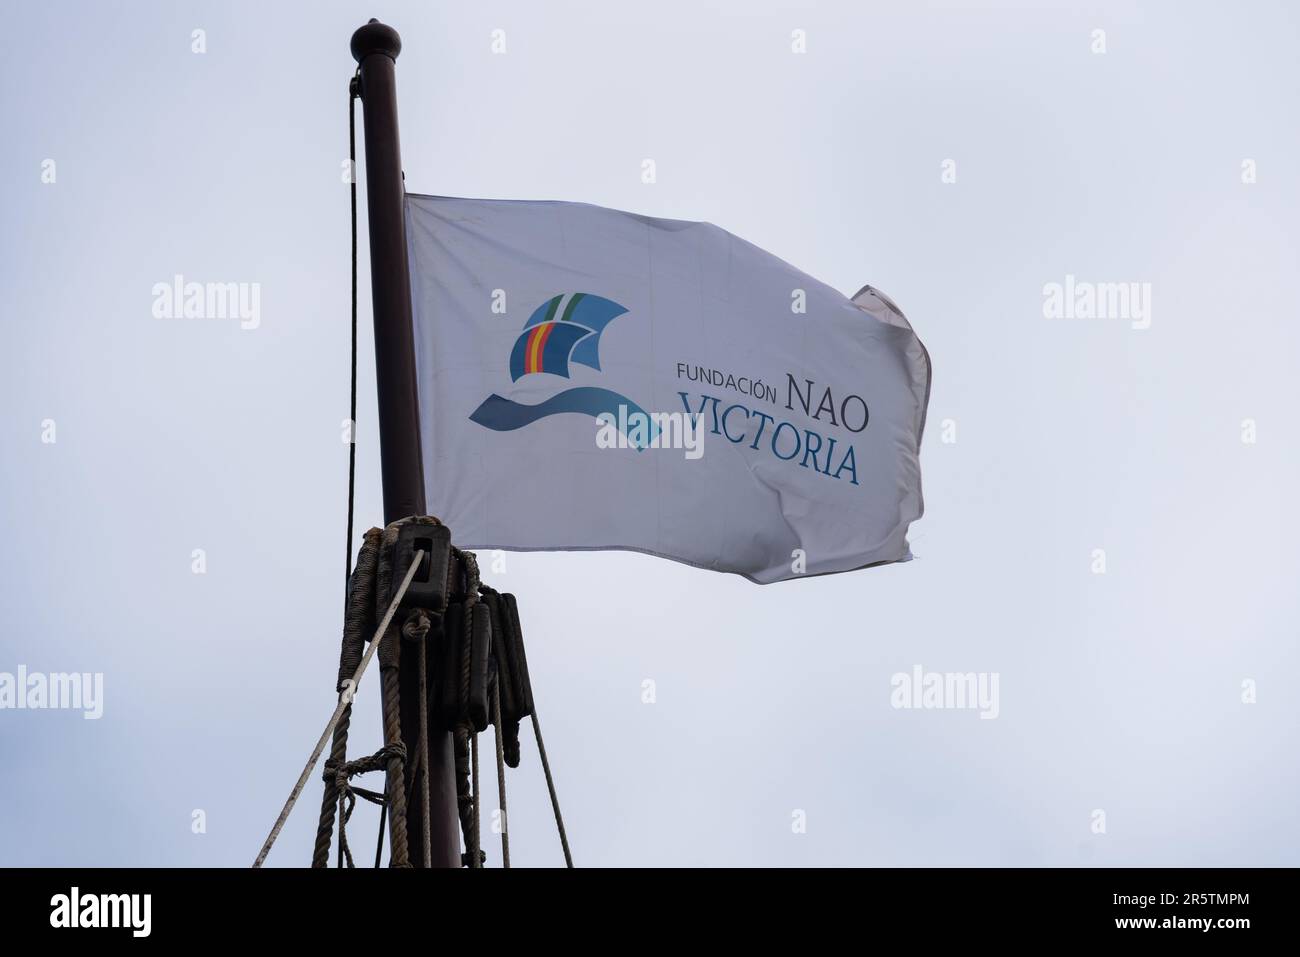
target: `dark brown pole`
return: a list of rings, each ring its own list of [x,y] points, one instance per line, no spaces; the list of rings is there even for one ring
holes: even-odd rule
[[[364,140],[383,497],[386,523],[426,512],[404,214],[404,192],[396,105],[395,62],[402,45],[396,30],[373,19],[351,36],[351,51],[360,68],[360,95],[364,110]],[[427,754],[430,769],[432,858],[434,867],[460,867],[461,861],[451,734],[431,732]],[[407,831],[412,863],[422,867],[424,839],[423,810],[419,788],[414,788],[408,807]],[[402,736],[409,755],[407,778],[410,782],[419,743],[418,713],[413,695],[402,695]],[[417,655],[403,654],[401,684],[404,689],[418,687]]]

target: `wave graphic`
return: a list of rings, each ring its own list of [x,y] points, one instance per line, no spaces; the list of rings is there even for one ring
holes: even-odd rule
[[[595,387],[577,387],[559,393],[535,405],[524,405],[493,393],[469,416],[470,420],[495,431],[514,431],[549,415],[564,413],[586,414],[595,417],[605,413],[613,416],[615,423],[627,435],[627,430],[622,428],[638,413],[645,416],[648,423],[648,442],[653,442],[659,432],[653,421],[633,400],[611,390]],[[626,407],[626,413],[620,417],[620,406]],[[643,450],[645,446],[639,444],[638,449]]]

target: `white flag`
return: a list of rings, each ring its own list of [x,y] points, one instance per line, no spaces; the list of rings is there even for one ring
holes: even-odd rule
[[[907,528],[922,512],[919,453],[930,383],[930,359],[894,303],[868,287],[852,300],[758,248],[710,224],[653,218],[576,203],[476,200],[407,195],[407,229],[427,506],[469,548],[531,550],[629,549],[766,582],[908,559]]]

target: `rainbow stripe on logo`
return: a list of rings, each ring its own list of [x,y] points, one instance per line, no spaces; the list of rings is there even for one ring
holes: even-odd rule
[[[599,296],[582,293],[556,295],[534,311],[514,345],[510,358],[510,372],[513,381],[532,373],[547,373],[569,378],[571,361],[600,371],[598,350],[601,333],[611,320],[627,311],[623,306]]]

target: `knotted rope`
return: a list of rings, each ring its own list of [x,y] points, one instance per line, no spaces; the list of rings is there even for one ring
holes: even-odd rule
[[[340,763],[331,758],[326,761],[324,770],[327,792],[332,789],[337,795],[337,805],[339,820],[340,853],[348,868],[354,868],[355,864],[347,841],[346,824],[350,819],[358,796],[376,804],[384,805],[388,799],[382,794],[352,785],[350,780],[353,775],[380,770],[387,770],[393,762],[403,763],[406,758],[406,746],[400,741],[393,745],[385,746],[372,755],[351,761]]]
[[[465,847],[462,864],[480,868],[486,859],[481,846],[481,793],[477,734],[494,725],[503,866],[510,867],[505,768],[519,766],[519,721],[531,717],[567,867],[573,864],[551,770],[533,700],[514,595],[498,593],[481,582],[476,556],[453,546],[444,553],[448,578],[436,609],[406,607],[400,625],[394,619],[427,553],[422,547],[410,552],[408,529],[405,574],[377,625],[374,619],[392,585],[396,547],[404,525],[440,525],[436,519],[418,516],[367,532],[350,579],[337,684],[338,704],[253,867],[261,866],[331,734],[334,741],[325,768],[321,812],[312,864],[327,867],[335,822],[339,830],[339,866],[356,867],[345,831],[359,797],[381,806],[379,861],[384,823],[388,823],[391,867],[410,867],[406,810],[419,785],[426,839],[422,862],[431,865],[428,741],[432,729],[428,711],[436,702],[439,716],[436,730],[453,732],[458,813]],[[380,656],[385,745],[373,755],[347,762],[346,751],[353,696],[373,655]],[[399,677],[403,644],[414,642],[419,654],[419,688],[414,717],[419,723],[418,752],[410,757],[403,742]],[[387,772],[383,794],[351,784],[351,777],[377,769]],[[428,642],[440,649],[437,690],[427,687]]]
[[[346,684],[356,670],[363,654],[365,638],[374,631],[374,585],[378,562],[380,530],[373,528],[365,533],[355,569],[350,579],[338,679],[336,690],[339,694],[355,693],[355,688],[349,689]],[[327,776],[312,864],[313,867],[327,867],[336,809],[339,797],[335,783]],[[352,707],[350,697],[334,730],[330,756],[327,762],[336,766],[345,762]]]
[[[395,655],[391,647],[396,644],[395,635],[390,627],[394,614],[416,574],[424,551],[417,551],[413,562],[395,593],[365,652],[350,679],[351,685],[340,694],[339,700],[272,829],[253,864],[253,868],[260,868],[264,862],[326,745],[345,712],[350,708],[353,693],[377,649],[381,651],[381,664],[386,656],[392,661]],[[401,787],[403,759],[390,751],[387,757],[389,803],[392,813],[390,817],[390,839],[393,867],[410,866],[406,848],[405,811],[405,794]],[[387,673],[383,684],[385,691],[391,688],[392,694],[386,697],[384,706],[385,746],[401,743],[400,722],[396,715],[397,696],[395,668],[391,668],[391,684]],[[399,787],[392,788],[395,774]],[[397,836],[400,830],[400,844]]]

